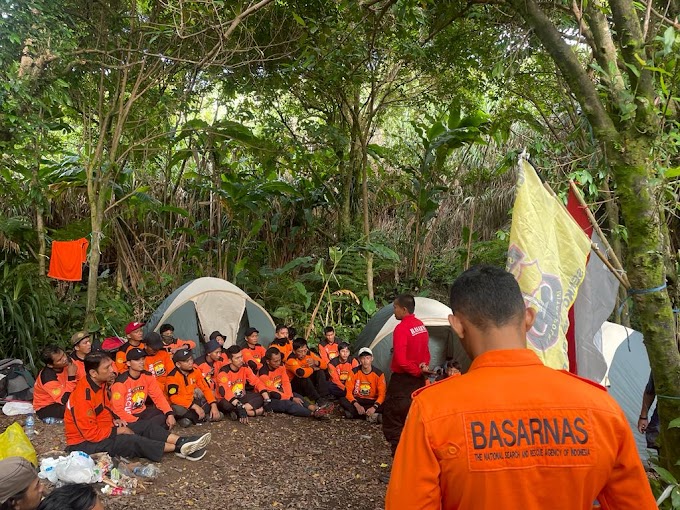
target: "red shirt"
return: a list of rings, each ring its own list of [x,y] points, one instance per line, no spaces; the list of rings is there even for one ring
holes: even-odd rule
[[[404,317],[395,328],[393,334],[393,355],[390,368],[393,373],[404,373],[409,374],[415,377],[421,377],[422,373],[419,367],[421,363],[429,364],[430,360],[429,346],[429,335],[426,328],[421,321],[411,314]]]

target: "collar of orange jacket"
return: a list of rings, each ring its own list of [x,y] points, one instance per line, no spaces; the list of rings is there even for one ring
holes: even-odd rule
[[[475,358],[470,367],[471,370],[487,367],[504,366],[519,366],[542,365],[541,361],[535,353],[529,349],[508,349],[506,350],[492,350],[484,353]]]

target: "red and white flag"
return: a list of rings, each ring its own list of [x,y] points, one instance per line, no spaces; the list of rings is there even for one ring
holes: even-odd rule
[[[585,277],[579,289],[575,302],[569,312],[569,328],[567,332],[569,367],[571,372],[599,383],[603,381],[608,368],[603,352],[601,327],[614,309],[618,292],[619,281],[592,249],[586,266]],[[567,209],[595,245],[602,246],[599,236],[594,232],[587,215],[572,189],[569,189]]]

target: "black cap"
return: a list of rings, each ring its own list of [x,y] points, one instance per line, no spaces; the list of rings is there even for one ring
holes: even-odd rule
[[[177,351],[173,354],[173,362],[184,361],[188,360],[188,359],[192,358],[192,354],[191,350],[187,348],[184,348]]]
[[[162,349],[165,346],[159,333],[155,332],[151,332],[144,337],[143,342],[145,345],[153,349],[158,350]]]
[[[260,333],[258,332],[260,331],[253,327],[250,327],[245,330],[245,337],[248,337],[254,333]]]
[[[210,353],[221,347],[221,346],[217,340],[213,339],[209,340],[205,345],[205,351],[206,353]]]
[[[218,331],[215,331],[211,333],[209,337],[210,340],[215,340],[218,336],[224,338],[226,341],[226,335],[225,335]]]
[[[139,348],[133,348],[129,350],[128,350],[126,354],[126,359],[129,361],[138,360],[147,356],[146,352],[143,350]]]

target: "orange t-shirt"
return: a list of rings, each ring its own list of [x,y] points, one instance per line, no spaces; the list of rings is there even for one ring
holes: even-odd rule
[[[652,510],[657,508],[627,420],[617,403],[598,385],[544,366],[530,349],[489,351],[477,357],[465,375],[446,379],[416,391],[395,456],[386,498],[386,510],[448,509],[471,508],[478,510],[545,510],[591,509],[596,498],[603,509],[632,510]]]
[[[87,259],[87,250],[89,243],[87,239],[83,238],[73,241],[53,241],[48,276],[55,279],[70,281],[82,281],[82,265]]]

